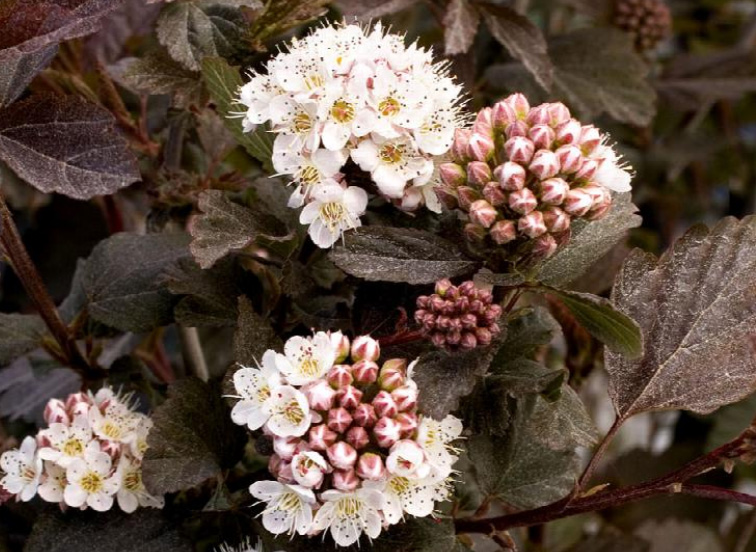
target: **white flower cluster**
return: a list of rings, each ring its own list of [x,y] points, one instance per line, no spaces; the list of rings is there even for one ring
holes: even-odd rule
[[[308,203],[301,216],[301,223],[310,225],[309,234],[319,247],[330,247],[345,230],[358,227],[367,204],[367,193],[361,188],[350,186],[341,170],[349,158],[370,175],[380,194],[405,210],[413,210],[424,204],[433,211],[440,212],[441,207],[434,193],[434,158],[449,151],[460,117],[460,87],[448,74],[447,64],[434,62],[431,52],[416,45],[405,46],[403,37],[387,33],[378,22],[372,29],[352,24],[322,27],[303,39],[293,41],[286,52],[281,52],[267,64],[267,74],[256,74],[242,87],[239,102],[247,108],[242,114],[245,132],[254,129],[256,125],[269,122],[276,135],[272,162],[278,173],[290,175],[299,186],[290,199],[289,206],[296,208]]]
[[[110,388],[102,388],[96,393],[78,393],[70,395],[65,402],[54,398],[47,403],[44,415],[49,427],[40,431],[36,437],[26,437],[19,448],[7,451],[0,456],[0,467],[4,473],[0,481],[0,487],[23,501],[28,501],[38,494],[45,501],[82,509],[91,508],[97,511],[108,511],[116,500],[123,511],[131,513],[140,506],[162,508],[164,499],[151,496],[144,487],[141,476],[141,461],[147,448],[146,437],[153,424],[149,417],[132,409],[129,396],[120,396]]]
[[[359,336],[352,342],[340,333],[317,332],[313,337],[292,337],[286,342],[283,354],[268,349],[257,368],[243,367],[235,372],[233,379],[239,401],[231,411],[234,422],[254,430],[260,429],[272,439],[274,453],[268,467],[277,480],[256,482],[250,488],[251,494],[266,504],[262,517],[264,527],[274,534],[313,535],[329,530],[337,545],[348,546],[358,541],[362,533],[376,539],[383,528],[400,522],[406,514],[423,518],[433,513],[435,502],[448,499],[450,479],[457,456],[451,443],[461,435],[461,421],[451,415],[440,422],[417,413],[418,388],[412,377],[412,368],[402,359],[389,359],[379,367],[380,348],[376,341],[366,336]]]

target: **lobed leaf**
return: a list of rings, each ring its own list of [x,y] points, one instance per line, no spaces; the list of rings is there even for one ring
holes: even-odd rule
[[[267,320],[256,312],[250,300],[244,296],[239,296],[238,301],[238,307],[239,313],[237,331],[234,337],[234,348],[236,361],[241,365],[250,366],[255,366],[257,362],[261,361],[263,354],[269,349],[273,349],[279,352],[283,350],[283,343]]]
[[[480,14],[474,5],[468,0],[451,0],[447,6],[443,21],[444,27],[445,55],[449,56],[462,54],[468,51],[471,47],[474,41],[480,21]]]
[[[595,444],[598,440],[598,431],[579,396],[569,385],[563,384],[558,399],[550,401],[539,395],[532,395],[527,398],[530,413],[528,421],[528,428],[538,442],[552,450],[560,451],[573,450],[578,446],[589,447]]]
[[[193,103],[197,103],[201,93],[202,85],[199,73],[187,69],[160,50],[155,50],[138,59],[131,60],[126,67],[122,77],[125,84],[137,91],[147,94],[168,94],[174,98],[178,106],[186,107]]]
[[[40,346],[42,339],[46,332],[46,327],[41,317],[37,315],[15,314],[0,313],[0,367],[5,366],[18,357]]]

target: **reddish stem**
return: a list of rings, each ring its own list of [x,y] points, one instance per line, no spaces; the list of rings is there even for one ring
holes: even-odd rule
[[[385,347],[393,345],[399,345],[421,340],[424,339],[424,335],[421,330],[406,331],[406,330],[388,336],[380,337],[377,339],[381,347]]]

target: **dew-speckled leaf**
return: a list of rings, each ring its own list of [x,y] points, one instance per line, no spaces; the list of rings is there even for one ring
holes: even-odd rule
[[[402,282],[412,284],[428,284],[443,278],[451,278],[469,273],[477,267],[477,263],[463,257],[454,244],[427,231],[403,228],[377,226],[356,229],[345,234],[344,245],[338,245],[329,253],[329,258],[340,268],[351,275],[370,281]]]
[[[87,199],[100,195],[109,195],[139,180],[140,175],[136,161],[126,141],[116,129],[114,117],[105,109],[73,96],[62,97],[41,95],[13,104],[0,112],[0,158],[8,164],[18,176],[44,193],[58,192],[77,199]]]
[[[0,367],[4,366],[20,356],[38,347],[46,330],[45,325],[40,316],[36,315],[0,313]]]
[[[468,0],[451,0],[447,6],[445,15],[443,20],[444,28],[444,32],[445,52],[447,56],[462,54],[468,51],[472,45],[475,38],[480,20],[480,14],[474,5]]]
[[[558,398],[552,402],[539,395],[533,395],[527,398],[531,411],[528,418],[529,428],[536,440],[550,449],[558,451],[571,450],[578,446],[589,447],[595,444],[598,439],[598,432],[582,401],[575,391],[568,385],[564,383]]]
[[[636,213],[638,208],[631,202],[631,193],[615,194],[612,208],[607,216],[595,222],[577,221],[572,224],[570,242],[540,265],[535,279],[545,284],[557,287],[563,287],[579,278],[599,259],[605,254],[618,242],[624,238],[629,230],[639,226],[642,220]]]
[[[546,41],[540,29],[525,16],[518,13],[510,7],[488,3],[479,4],[485,22],[494,38],[503,45],[512,56],[521,61],[539,83],[546,89],[551,89],[554,74],[554,67],[550,58]]]
[[[269,348],[280,352],[283,351],[283,343],[271,326],[268,320],[256,312],[250,300],[242,295],[238,300],[238,309],[239,313],[237,330],[234,336],[234,348],[236,361],[240,364],[247,366],[254,366],[261,361],[263,355]]]
[[[171,58],[161,50],[155,50],[138,59],[134,59],[129,61],[121,78],[127,86],[135,90],[147,94],[167,94],[172,96],[178,106],[185,107],[192,103],[197,103],[202,89],[202,84],[199,72],[189,70]]]
[[[616,307],[638,322],[644,335],[644,355],[635,361],[607,350],[605,364],[610,376],[610,394],[620,419],[625,419],[637,413],[657,410],[684,409],[699,413],[709,413],[726,404],[737,401],[756,391],[756,217],[749,217],[741,221],[731,218],[723,219],[711,231],[704,226],[694,227],[659,259],[637,250],[628,257],[615,281],[612,298]]]
[[[194,378],[177,381],[169,389],[168,399],[152,413],[154,425],[148,436],[149,448],[145,454],[143,465],[143,477],[145,485],[153,494],[162,494],[191,488],[219,474],[222,469],[230,468],[240,460],[246,438],[244,430],[231,421],[230,412],[223,397],[220,386],[215,383],[206,383]]]
[[[85,52],[92,58],[107,64],[113,63],[119,59],[131,38],[147,35],[151,32],[162,7],[160,3],[146,3],[146,0],[121,0],[117,8],[101,21],[101,28],[95,33],[86,39],[84,45]]]
[[[550,343],[554,336],[561,333],[561,329],[558,323],[545,308],[537,307],[528,307],[518,310],[511,314],[507,323],[507,334],[503,345],[497,354],[492,364],[492,371],[496,371],[500,366],[523,357],[530,357],[538,348]]]
[[[647,541],[650,545],[647,552],[724,552],[725,549],[716,531],[710,527],[687,520],[680,520],[672,518],[661,521],[655,520],[647,520],[635,531],[635,535]]]
[[[557,36],[549,42],[549,50],[554,66],[553,79],[554,89],[560,96],[565,98],[568,105],[587,117],[592,117],[605,112],[618,121],[638,125],[648,125],[655,114],[656,93],[647,80],[648,66],[634,50],[632,36],[617,29],[602,27],[598,28],[584,28]]]

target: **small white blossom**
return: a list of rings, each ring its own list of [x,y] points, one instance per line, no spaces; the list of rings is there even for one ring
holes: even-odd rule
[[[83,457],[86,447],[93,438],[92,432],[88,419],[84,416],[77,416],[70,426],[59,423],[50,424],[49,428],[40,432],[45,441],[49,442],[49,446],[42,447],[39,451],[40,458],[53,462],[65,468],[69,465],[72,460]]]
[[[399,523],[404,517],[405,513],[418,517],[425,517],[432,514],[436,498],[435,485],[436,481],[432,478],[419,479],[409,478],[397,475],[390,475],[385,480],[365,482],[365,486],[379,491],[384,497],[383,515],[389,524]]]
[[[144,507],[162,508],[164,504],[164,499],[152,496],[146,489],[142,481],[142,471],[140,462],[127,456],[122,456],[119,461],[116,475],[120,481],[116,497],[119,506],[125,513],[133,513],[139,506]]]
[[[296,485],[289,485],[273,481],[258,481],[250,486],[250,493],[256,498],[267,504],[262,514],[263,525],[267,530],[276,535],[285,533],[291,535],[297,534],[304,535],[310,531],[313,519],[313,510],[312,505],[316,503],[316,499],[312,490]]]
[[[313,190],[311,203],[307,204],[300,214],[300,222],[309,226],[308,233],[315,244],[323,248],[329,247],[337,241],[343,232],[361,226],[360,217],[365,211],[368,199],[366,192],[362,189],[354,186],[344,189],[339,185],[326,185]]]
[[[457,459],[456,450],[449,444],[460,437],[463,428],[460,420],[452,415],[449,415],[440,422],[429,417],[423,417],[419,423],[416,440],[424,449],[429,462],[438,472],[440,478],[444,479],[451,473],[453,465]]]
[[[109,388],[102,388],[95,397],[97,406],[89,409],[88,414],[90,427],[95,435],[101,439],[118,443],[130,443],[137,437],[136,432],[143,416],[133,411],[128,401],[129,397],[123,399],[119,397]]]
[[[626,165],[621,162],[621,158],[618,156],[613,147],[606,144],[599,144],[590,157],[599,161],[599,167],[592,180],[601,185],[614,192],[629,192],[632,188],[631,184],[632,176]]]
[[[352,159],[364,170],[371,173],[373,179],[383,194],[390,198],[402,198],[407,182],[433,171],[433,163],[421,155],[412,139],[408,137],[399,137],[392,139],[385,139],[376,135],[373,139],[361,141],[357,147],[351,151]]]
[[[64,491],[67,485],[66,470],[61,466],[49,461],[44,461],[44,479],[38,490],[39,496],[45,501],[53,503],[59,503],[63,501],[64,497]]]
[[[16,495],[24,502],[31,500],[37,492],[42,472],[42,459],[38,457],[36,439],[30,436],[24,439],[19,449],[15,449],[4,452],[0,458],[0,467],[5,474],[0,481],[0,485],[8,492]]]
[[[273,435],[281,437],[294,436],[300,436],[307,432],[312,422],[312,416],[306,396],[295,388],[291,386],[285,385],[272,389],[271,399],[264,406],[264,410],[269,416],[265,426]]]
[[[381,530],[381,517],[379,513],[384,505],[384,498],[381,493],[373,489],[363,487],[351,492],[344,492],[333,490],[329,490],[322,493],[321,497],[324,502],[318,511],[313,522],[313,529],[322,531],[329,530],[336,544],[340,546],[349,546],[357,542],[363,532],[370,538],[377,538]]]
[[[234,385],[240,399],[233,407],[231,415],[235,424],[246,425],[252,430],[260,429],[270,418],[270,409],[267,405],[271,398],[272,389],[282,385],[282,378],[276,366],[276,353],[270,349],[263,355],[261,367],[256,368],[242,367],[234,373],[233,378]]]
[[[88,445],[83,458],[74,459],[66,469],[66,478],[68,483],[64,491],[64,499],[66,504],[72,507],[80,507],[86,505],[97,511],[107,511],[112,507],[114,496],[118,490],[120,485],[117,475],[111,475],[112,461],[109,455],[100,451],[99,446],[95,441]]]

